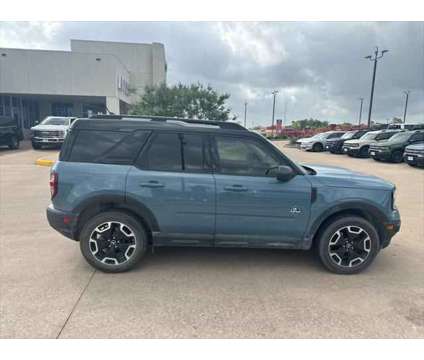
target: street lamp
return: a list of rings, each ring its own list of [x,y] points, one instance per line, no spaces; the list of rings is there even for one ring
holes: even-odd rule
[[[247,121],[246,123],[247,119],[247,105],[248,105],[247,101],[245,101],[244,106],[244,127],[246,127]]]
[[[274,124],[275,110],[276,94],[278,94],[278,90],[273,90],[275,91],[272,91],[273,98],[273,102],[272,119],[271,136],[272,138],[274,135]]]
[[[404,91],[405,96],[406,95],[405,101],[404,114],[403,119],[403,123],[406,123],[406,117],[408,102],[410,90],[405,90],[407,91]]]
[[[374,91],[376,74],[377,64],[378,60],[382,58],[386,52],[390,51],[388,50],[384,50],[379,53],[379,50],[377,46],[375,49],[374,55],[369,55],[364,58],[374,62],[373,73],[371,91],[369,106],[368,119],[368,127],[370,127],[371,121],[371,116],[373,103]]]
[[[360,102],[360,107],[359,116],[359,120],[358,125],[361,125],[362,111],[363,106],[363,102],[364,98],[362,97],[359,98]]]

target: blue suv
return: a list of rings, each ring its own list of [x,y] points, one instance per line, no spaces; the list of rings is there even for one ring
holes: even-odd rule
[[[94,267],[106,272],[119,272],[131,269],[138,263],[147,249],[162,246],[238,247],[315,250],[324,266],[335,273],[350,274],[362,271],[373,261],[379,250],[389,245],[391,239],[400,227],[400,217],[394,203],[395,188],[392,184],[373,176],[353,172],[342,168],[300,165],[286,157],[277,147],[260,135],[234,123],[154,117],[97,116],[93,118],[76,120],[71,127],[61,151],[59,159],[52,168],[50,182],[52,202],[47,211],[47,218],[51,226],[64,235],[79,242],[83,256]]]

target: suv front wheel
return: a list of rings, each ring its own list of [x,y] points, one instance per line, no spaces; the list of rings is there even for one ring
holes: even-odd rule
[[[137,219],[132,216],[120,211],[109,211],[97,215],[86,222],[82,229],[80,237],[80,245],[81,251],[88,263],[97,269],[106,272],[123,272],[129,270],[135,266],[144,254],[147,246],[147,236],[145,231]]]
[[[330,223],[322,232],[318,239],[318,253],[321,261],[326,268],[335,273],[342,274],[354,274],[362,271],[372,263],[380,248],[379,236],[376,230],[372,224],[363,218],[355,216],[350,216],[337,219]]]

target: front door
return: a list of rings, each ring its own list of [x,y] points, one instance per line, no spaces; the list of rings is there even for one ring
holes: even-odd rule
[[[149,209],[156,219],[160,231],[153,233],[155,245],[187,245],[212,246],[215,227],[215,183],[207,157],[206,138],[199,134],[182,134],[162,132],[155,132],[151,137],[141,157],[138,166],[131,169],[127,178],[127,195],[139,202]]]
[[[217,167],[215,175],[217,194],[216,227],[215,246],[294,247],[301,241],[309,218],[311,199],[311,185],[305,176],[298,175],[287,182],[278,181],[272,174],[272,168],[279,165],[286,165],[283,158],[268,148],[272,146],[250,137],[215,136],[215,156],[217,160]]]

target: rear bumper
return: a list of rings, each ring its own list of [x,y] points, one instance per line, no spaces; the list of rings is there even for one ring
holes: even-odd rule
[[[46,211],[47,219],[51,227],[63,235],[73,240],[77,240],[76,237],[77,219],[76,215],[69,212],[65,212],[54,208],[53,205],[49,205]]]

